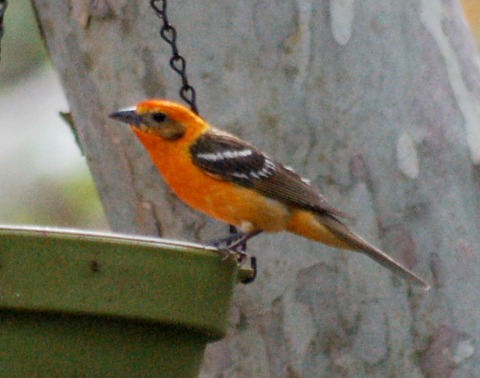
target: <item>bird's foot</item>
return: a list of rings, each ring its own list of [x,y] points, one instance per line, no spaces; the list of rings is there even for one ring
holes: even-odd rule
[[[227,247],[222,248],[222,247],[214,245],[217,249],[218,250],[218,254],[221,256],[223,261],[229,260],[230,256],[234,256],[235,257],[238,264],[243,265],[248,258],[248,254],[242,250],[234,249]]]
[[[223,260],[227,260],[231,255],[235,255],[236,259],[239,264],[243,264],[247,257],[245,250],[247,245],[238,245],[237,242],[242,240],[245,234],[240,232],[235,232],[224,238],[218,239],[211,242],[209,244],[219,249],[222,256]]]
[[[235,232],[223,238],[214,240],[208,243],[208,244],[213,246],[217,248],[221,248],[223,246],[229,249],[240,240],[243,240],[246,234],[241,232]]]
[[[236,251],[246,251],[246,245],[247,241],[263,231],[257,230],[248,233],[238,232],[233,233],[228,236],[224,238],[218,239],[211,242],[209,244],[217,248],[219,248],[223,245],[228,249]]]
[[[219,253],[224,260],[228,259],[231,255],[235,255],[238,264],[243,265],[247,261],[249,256],[246,252],[247,245],[247,241],[261,232],[262,231],[255,231],[247,233],[236,232],[236,229],[231,226],[230,230],[231,234],[224,238],[215,240],[209,243],[211,245],[218,249]],[[250,259],[250,263],[254,273],[251,277],[242,281],[242,283],[247,284],[251,283],[255,280],[257,273],[257,268],[256,257],[252,256]]]

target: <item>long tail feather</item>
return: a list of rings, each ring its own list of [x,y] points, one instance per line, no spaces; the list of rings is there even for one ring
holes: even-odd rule
[[[350,228],[334,217],[329,215],[318,215],[319,221],[333,234],[355,250],[356,250],[365,254],[383,266],[387,268],[396,274],[415,284],[420,286],[426,290],[430,289],[430,285],[407,268],[379,249],[370,244],[358,235],[349,229]]]

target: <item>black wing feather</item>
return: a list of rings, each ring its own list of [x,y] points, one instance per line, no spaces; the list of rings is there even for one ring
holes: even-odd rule
[[[233,182],[244,187],[252,188],[266,196],[288,204],[292,206],[308,209],[319,212],[326,212],[332,215],[348,217],[345,213],[338,210],[331,206],[319,192],[295,173],[276,162],[251,145],[229,134],[216,130],[212,130],[203,135],[191,146],[190,151],[193,163],[205,171],[221,180]]]
[[[226,181],[231,181],[241,185],[249,187],[252,186],[251,178],[251,173],[261,171],[265,164],[265,156],[259,151],[252,146],[228,134],[209,132],[200,137],[190,148],[190,152],[194,163],[205,171]],[[237,152],[251,150],[251,154],[244,156],[240,156],[220,158],[221,154]],[[215,159],[216,154],[219,158]]]

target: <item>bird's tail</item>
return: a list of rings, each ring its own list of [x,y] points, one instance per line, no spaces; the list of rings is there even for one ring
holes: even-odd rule
[[[407,268],[381,250],[370,244],[351,230],[344,223],[332,216],[327,214],[317,214],[316,219],[336,237],[346,244],[347,249],[349,249],[361,252],[365,254],[388,269],[409,281],[420,286],[426,290],[430,289],[430,285],[420,278]]]

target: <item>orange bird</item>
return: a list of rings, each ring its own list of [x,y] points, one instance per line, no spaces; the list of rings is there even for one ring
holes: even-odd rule
[[[212,127],[203,119],[182,105],[166,100],[152,99],[141,102],[134,108],[122,110],[111,114],[110,118],[127,123],[148,152],[153,162],[167,183],[180,199],[192,207],[214,218],[239,228],[242,232],[224,240],[237,240],[228,248],[236,248],[262,231],[269,232],[287,231],[337,248],[362,252],[387,268],[414,283],[428,289],[429,285],[408,269],[379,249],[370,244],[351,230],[341,219],[345,214],[331,206],[316,189],[290,169],[277,162],[250,144],[230,134]]]

